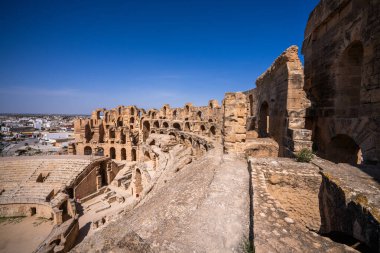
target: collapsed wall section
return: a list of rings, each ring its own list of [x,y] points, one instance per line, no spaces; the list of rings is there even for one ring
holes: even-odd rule
[[[311,131],[305,129],[305,124],[306,110],[310,104],[303,89],[304,81],[303,68],[298,55],[298,47],[292,46],[279,56],[268,70],[259,77],[256,82],[257,88],[256,94],[257,100],[257,131],[260,138],[271,137],[279,144],[279,156],[291,156],[293,152],[297,152],[303,148],[307,148],[311,149]]]

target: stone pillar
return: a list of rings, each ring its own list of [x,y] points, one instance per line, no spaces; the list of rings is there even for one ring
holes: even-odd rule
[[[225,153],[229,153],[244,154],[246,135],[247,109],[247,100],[246,95],[240,92],[236,93],[226,93],[223,102],[224,111],[223,128],[223,145]]]

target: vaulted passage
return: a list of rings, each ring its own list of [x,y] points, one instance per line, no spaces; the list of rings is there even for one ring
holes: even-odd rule
[[[332,139],[328,146],[326,150],[326,156],[327,159],[336,163],[340,163],[359,164],[361,163],[362,159],[360,147],[357,145],[353,139],[346,135],[337,135],[336,137],[332,138]]]
[[[116,155],[115,148],[111,147],[110,150],[110,155],[111,159],[116,159]]]
[[[91,155],[92,153],[92,148],[88,146],[87,145],[84,149],[84,155]]]
[[[260,138],[264,138],[269,136],[269,107],[267,102],[263,102],[260,108],[260,112],[259,125],[259,136]]]
[[[121,150],[121,160],[126,160],[126,150],[127,149],[123,148]]]
[[[341,117],[356,117],[359,115],[360,95],[362,74],[363,52],[363,47],[361,42],[353,42],[344,52],[340,59],[338,69],[338,75],[336,87],[336,95],[335,104],[336,116]]]

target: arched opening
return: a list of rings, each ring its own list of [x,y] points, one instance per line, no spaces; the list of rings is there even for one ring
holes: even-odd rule
[[[130,114],[133,115],[135,114],[135,111],[133,107],[131,107],[130,110]]]
[[[175,133],[171,132],[170,131],[169,136],[173,136],[173,139],[176,140],[177,139],[177,135],[176,137]]]
[[[154,112],[152,112],[151,117],[153,119],[157,118],[156,117],[156,113]]]
[[[189,122],[186,122],[185,125],[185,131],[191,131],[191,127]]]
[[[159,122],[157,121],[156,120],[153,124],[153,125],[155,128],[159,128]]]
[[[145,151],[144,154],[144,160],[146,161],[150,161],[151,159],[150,155],[148,151]]]
[[[213,120],[211,119],[209,119],[208,122],[213,122]]]
[[[340,134],[332,138],[326,149],[326,157],[327,159],[336,163],[347,163],[355,165],[362,163],[362,156],[360,148],[352,138],[347,135]]]
[[[260,114],[258,130],[259,132],[259,138],[265,138],[269,136],[269,107],[267,102],[263,102],[260,108]]]
[[[177,117],[177,110],[174,110],[173,113],[173,118],[176,119]]]
[[[174,128],[180,131],[181,129],[181,127],[179,123],[174,123],[173,125],[173,129]]]
[[[118,126],[121,127],[123,126],[123,121],[121,117],[119,117],[117,123]]]
[[[187,106],[186,104],[185,109],[186,114],[189,114],[190,112],[190,108],[188,104]]]
[[[166,117],[167,111],[166,105],[165,107],[164,105],[162,112],[163,112],[163,116]]]
[[[134,117],[131,117],[130,120],[130,124],[134,124],[135,120]]]
[[[185,137],[182,135],[180,135],[180,143],[183,143],[181,144],[185,143]]]
[[[136,149],[132,149],[131,152],[131,159],[132,161],[136,161],[137,159]]]
[[[163,125],[164,128],[168,128],[169,126],[170,125],[166,122],[164,122]]]
[[[92,132],[90,127],[89,124],[86,124],[85,127],[85,138],[87,143],[91,141],[92,137]]]
[[[115,137],[115,130],[114,129],[110,129],[109,132],[109,137],[110,139],[114,139]]]
[[[121,144],[125,144],[126,142],[126,134],[122,131],[120,134],[120,138]]]
[[[215,136],[216,132],[215,126],[211,126],[210,128],[210,132],[213,136],[214,134]]]
[[[84,155],[91,155],[92,153],[92,148],[88,146],[87,145],[84,149]]]
[[[98,147],[95,149],[96,151],[95,155],[98,156],[104,156],[104,149],[102,147]]]
[[[111,147],[110,150],[110,155],[111,159],[116,159],[116,152],[114,147]]]
[[[146,120],[143,124],[143,141],[145,142],[148,137],[149,137],[150,129],[150,123],[147,121]]]
[[[197,119],[200,121],[202,121],[202,113],[203,112],[199,111],[197,113]]]
[[[201,132],[204,133],[206,129],[204,125],[201,125],[200,128]]]
[[[138,169],[136,169],[135,180],[135,191],[136,197],[139,197],[141,193],[143,190],[142,182],[142,178],[141,171]]]
[[[359,113],[360,100],[360,96],[362,77],[363,51],[362,43],[357,41],[358,42],[354,42],[345,49],[339,61],[336,88],[335,108],[335,112],[336,116],[341,117],[346,117],[350,118],[354,117],[358,117]]]
[[[126,156],[127,158],[126,154],[126,150],[127,149],[123,148],[121,150],[121,160],[126,160]]]
[[[253,112],[254,114],[253,109],[253,95],[251,95],[253,94],[249,95],[249,104],[250,112],[250,116],[253,116]]]
[[[155,145],[155,140],[154,139],[148,144],[151,145]]]
[[[214,107],[212,102],[210,102],[209,105],[210,109],[214,109],[212,108]]]

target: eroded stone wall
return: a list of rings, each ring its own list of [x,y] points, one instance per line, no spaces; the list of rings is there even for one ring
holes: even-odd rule
[[[380,162],[380,31],[380,3],[376,0],[361,1],[357,0],[322,0],[311,14],[305,32],[305,38],[302,51],[305,57],[305,89],[309,98],[312,102],[312,107],[308,114],[308,128],[313,130],[314,147],[320,156],[338,162],[361,163],[361,162],[376,163]]]

